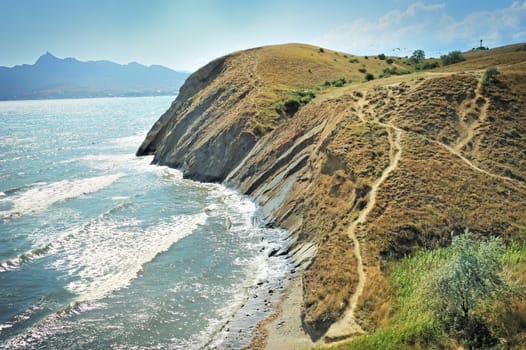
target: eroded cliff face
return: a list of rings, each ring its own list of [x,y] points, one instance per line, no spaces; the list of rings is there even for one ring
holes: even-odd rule
[[[181,89],[179,94],[168,111],[155,123],[136,155],[154,154],[154,163],[182,169],[184,176],[201,181],[220,182],[256,143],[256,137],[247,131],[249,127],[248,122],[253,112],[249,106],[243,106],[244,99],[251,91],[250,77],[231,77],[233,57],[223,57],[212,62],[190,76]],[[225,80],[231,80],[229,85],[224,84]],[[224,111],[230,111],[228,116]]]
[[[289,118],[278,118],[269,122],[268,112],[289,90],[319,85],[342,75],[347,67],[331,60],[321,59],[317,48],[301,45],[284,45],[241,52],[215,60],[191,76],[170,108],[153,127],[137,154],[155,154],[154,162],[182,169],[185,176],[204,181],[222,181],[253,197],[261,206],[267,221],[290,230],[292,243],[289,250],[303,274],[303,325],[314,339],[336,340],[375,328],[388,310],[382,297],[388,292],[382,269],[384,261],[401,257],[418,247],[434,247],[448,242],[451,230],[460,231],[467,227],[480,235],[501,235],[508,239],[525,239],[526,228],[526,186],[526,54],[518,53],[501,68],[500,84],[483,87],[481,63],[455,70],[383,79],[371,82],[318,90],[315,98]],[[257,126],[263,123],[269,126],[263,134]],[[291,68],[294,64],[302,67],[301,73]]]

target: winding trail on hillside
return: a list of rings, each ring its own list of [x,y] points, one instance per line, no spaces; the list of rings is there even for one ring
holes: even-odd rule
[[[259,59],[256,53],[252,52],[245,52],[245,54],[252,62],[247,62],[246,69],[243,70],[248,73],[248,81],[253,81],[253,92],[251,91],[248,96],[249,96],[250,100],[253,105],[256,112],[256,118],[260,116],[260,111],[258,103],[257,104],[256,99],[260,94],[260,89],[262,85],[262,80],[258,72]]]
[[[390,163],[384,170],[381,176],[374,181],[368,196],[367,205],[360,211],[359,215],[350,225],[348,229],[348,237],[352,240],[354,248],[354,254],[357,260],[358,282],[354,293],[349,301],[347,310],[344,313],[343,317],[332,325],[327,332],[324,338],[325,342],[333,342],[345,339],[356,334],[366,333],[357,322],[354,314],[358,304],[359,299],[362,295],[366,280],[366,274],[360,247],[360,243],[356,234],[359,225],[365,223],[368,215],[372,210],[376,204],[376,196],[380,187],[389,176],[392,171],[396,169],[402,154],[401,140],[402,136],[402,130],[389,125],[378,122],[377,123],[387,128],[390,146]],[[359,111],[360,119],[366,121],[363,112],[363,108]],[[364,107],[361,102],[360,107]]]
[[[459,158],[468,166],[472,169],[478,172],[497,179],[504,180],[520,188],[525,188],[526,186],[523,182],[503,175],[496,174],[481,168],[476,165],[462,154],[462,149],[471,141],[476,134],[476,129],[487,120],[489,104],[488,99],[484,96],[483,91],[482,79],[481,77],[478,82],[474,97],[467,102],[465,106],[461,106],[462,117],[467,117],[471,112],[477,114],[477,120],[470,124],[467,128],[466,135],[454,145],[450,146],[438,140],[430,139],[430,142],[434,143],[443,148],[453,155]],[[390,127],[406,133],[411,133],[412,131],[402,129],[394,125],[383,123],[377,120],[375,120],[378,124]],[[477,101],[482,101],[480,112],[476,113],[476,109]],[[455,72],[447,74],[449,75],[461,73],[459,72]],[[470,107],[466,107],[469,103]],[[482,72],[480,72],[481,76],[482,77]]]
[[[471,168],[476,171],[484,174],[490,177],[506,181],[521,187],[524,187],[524,184],[518,180],[513,179],[502,175],[495,174],[486,170],[482,169],[475,165],[468,159],[462,155],[459,151],[455,150],[454,148],[443,143],[435,140],[429,140],[444,148],[452,154],[458,157]]]
[[[485,122],[487,118],[487,114],[489,103],[486,97],[483,96],[483,92],[482,77],[480,77],[478,82],[474,98],[465,100],[460,107],[460,114],[461,112],[459,123],[463,133],[464,133],[463,137],[454,145],[453,149],[460,153],[468,143],[472,141],[476,133],[477,128],[481,126],[481,124]],[[476,115],[477,119],[472,121],[468,120],[470,115]],[[477,107],[480,107],[480,111],[477,114]]]

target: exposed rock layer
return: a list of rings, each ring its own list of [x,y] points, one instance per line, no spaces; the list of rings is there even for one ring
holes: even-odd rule
[[[373,289],[385,283],[382,273],[382,261],[401,257],[419,247],[432,247],[447,243],[453,230],[459,231],[467,227],[482,235],[501,235],[508,239],[525,238],[526,186],[526,53],[509,51],[499,56],[500,84],[483,87],[480,82],[490,56],[476,57],[447,71],[390,78],[338,88],[321,89],[313,100],[288,119],[269,119],[274,104],[287,96],[288,90],[316,86],[345,75],[349,64],[342,54],[303,45],[283,45],[239,52],[216,60],[191,75],[170,108],[152,128],[136,154],[155,154],[154,162],[182,169],[184,176],[203,181],[225,182],[252,196],[261,206],[268,221],[290,230],[292,242],[290,250],[303,270],[303,322],[305,330],[315,339],[325,337],[335,340],[376,327],[383,311],[380,291]]]

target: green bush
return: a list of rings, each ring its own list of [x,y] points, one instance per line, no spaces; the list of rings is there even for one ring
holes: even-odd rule
[[[449,65],[460,62],[465,61],[465,59],[460,51],[452,51],[446,55],[442,55],[440,58],[444,66]]]
[[[359,72],[365,74],[367,71],[365,67],[360,67],[358,70]]]
[[[394,59],[390,58],[389,57],[386,61],[387,65],[388,63],[389,65],[394,63]]]
[[[304,90],[298,90],[294,91],[294,93],[301,104],[304,105],[306,104],[316,97],[314,91],[306,89],[302,89]]]
[[[492,238],[482,241],[475,241],[467,228],[463,235],[453,236],[451,247],[453,255],[449,261],[440,267],[432,277],[430,283],[430,294],[434,303],[434,310],[435,316],[439,323],[448,334],[465,343],[471,348],[478,348],[496,345],[496,338],[492,336],[487,321],[482,313],[478,312],[478,307],[485,302],[499,300],[509,295],[510,289],[500,275],[503,269],[501,258],[506,249],[499,238]]]
[[[417,64],[416,69],[419,70],[424,70],[433,69],[439,67],[439,63],[435,61],[436,62],[423,62],[419,64]]]
[[[295,114],[300,108],[308,103],[316,97],[314,91],[306,89],[296,90],[290,92],[293,96],[283,101],[279,102],[275,105],[275,109],[278,114],[283,117],[289,117]]]
[[[492,67],[488,67],[484,73],[481,83],[484,86],[491,85],[497,83],[498,81],[497,77],[501,74],[500,73],[495,67],[491,66]]]
[[[323,48],[319,48],[319,53],[324,53],[325,51]]]
[[[409,74],[412,72],[408,70],[400,70],[395,67],[391,68],[385,68],[383,72],[379,77],[381,78],[385,78],[394,75],[402,75]]]
[[[351,58],[350,60],[349,58],[349,63],[359,63],[359,60],[356,58]]]
[[[385,60],[386,58],[385,54],[382,53],[378,55],[377,58],[381,60]]]
[[[453,243],[447,247],[430,250],[420,250],[396,262],[386,263],[386,273],[393,291],[392,302],[392,311],[387,325],[361,337],[357,338],[343,349],[349,350],[404,349],[442,349],[451,348],[451,339],[459,336],[450,328],[460,326],[460,322],[451,320],[445,327],[439,322],[443,314],[450,314],[448,310],[459,307],[463,315],[462,305],[457,303],[461,295],[484,296],[476,299],[477,308],[470,309],[471,321],[463,323],[467,334],[471,334],[471,340],[460,339],[465,348],[484,348],[484,344],[493,344],[496,337],[503,337],[503,344],[521,344],[521,334],[516,335],[504,324],[494,321],[499,319],[496,315],[506,312],[497,300],[507,296],[516,295],[523,299],[524,286],[509,287],[505,281],[499,282],[500,276],[514,280],[526,270],[526,243],[513,243],[506,246],[497,238],[492,238],[476,241],[467,230],[463,235],[453,237]],[[446,281],[446,293],[455,294],[446,300],[436,286],[438,280]],[[483,290],[496,292],[492,285],[497,285],[500,292],[486,300],[486,296],[493,293],[479,293]],[[448,273],[452,271],[476,271],[468,279],[464,273]],[[487,317],[494,320],[491,326],[487,321]],[[504,345],[502,349],[515,348]],[[470,286],[477,286],[474,293]],[[503,274],[499,272],[503,268]]]
[[[332,85],[336,87],[341,87],[345,85],[347,81],[346,80],[343,76],[342,78],[336,80],[332,82]]]
[[[365,79],[368,81],[374,80],[375,78],[373,74],[369,73],[368,72],[365,76]]]

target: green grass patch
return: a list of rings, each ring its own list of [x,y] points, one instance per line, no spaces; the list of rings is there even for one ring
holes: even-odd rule
[[[291,90],[289,93],[290,97],[284,100],[277,102],[274,107],[275,110],[281,118],[286,118],[290,117],[296,113],[300,108],[308,103],[316,97],[314,90],[310,89],[300,89],[298,90]]]
[[[346,78],[342,77],[342,78],[331,81],[324,81],[326,82],[322,85],[325,87],[332,87],[330,86],[336,87],[340,87],[344,86],[347,82]]]
[[[394,75],[403,75],[412,73],[412,71],[399,69],[396,67],[392,67],[394,68],[385,68],[382,74],[380,74],[379,78],[385,78]]]
[[[393,306],[388,325],[355,339],[349,344],[338,347],[338,349],[354,350],[375,349],[439,349],[452,347],[451,339],[438,324],[435,314],[430,305],[429,281],[431,276],[435,276],[439,269],[454,259],[455,253],[451,246],[432,250],[422,250],[398,261],[389,263],[386,272],[393,290]],[[526,243],[509,243],[500,255],[501,260],[504,270],[502,274],[505,279],[514,282],[520,291],[524,292],[524,271],[526,271]],[[517,344],[513,339],[516,334],[506,338],[504,344]],[[505,330],[493,329],[496,334],[506,334]],[[493,307],[496,313],[504,312],[497,307]],[[490,318],[498,319],[499,315],[491,315]],[[504,327],[498,324],[491,327]],[[510,348],[502,344],[503,349]],[[483,306],[488,309],[488,304]]]

